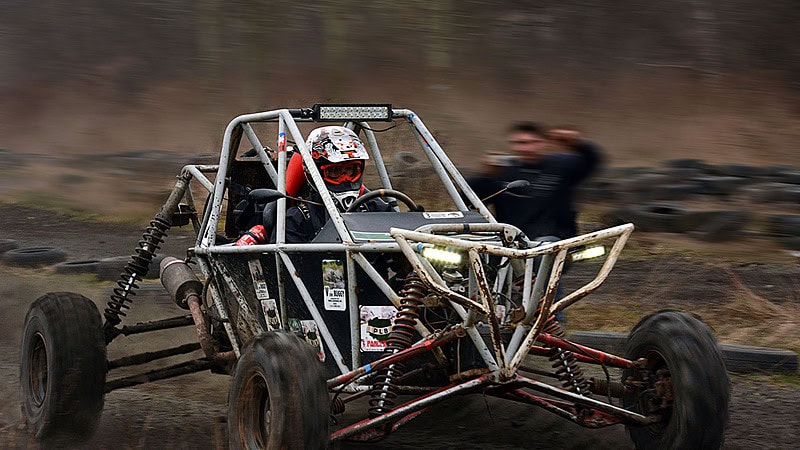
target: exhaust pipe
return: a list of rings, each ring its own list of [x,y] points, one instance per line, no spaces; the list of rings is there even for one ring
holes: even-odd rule
[[[210,329],[202,309],[201,297],[203,290],[203,284],[186,262],[173,257],[167,257],[160,263],[160,279],[163,286],[178,306],[189,310],[193,319],[201,348],[208,358],[217,361],[232,361],[236,359],[234,351],[218,352],[216,343],[210,333]]]

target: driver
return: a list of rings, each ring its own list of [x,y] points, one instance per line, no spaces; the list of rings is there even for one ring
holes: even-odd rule
[[[327,126],[314,129],[308,136],[306,144],[339,211],[344,212],[360,196],[364,194],[366,190],[363,184],[363,174],[365,163],[369,156],[363,144],[355,132],[343,126]],[[300,202],[286,211],[286,243],[310,242],[327,222],[328,216],[326,209],[322,204],[322,199],[306,170],[306,176],[311,193],[305,200],[316,203]],[[367,211],[388,212],[393,210],[390,205],[378,198],[366,201],[360,206],[359,211]]]

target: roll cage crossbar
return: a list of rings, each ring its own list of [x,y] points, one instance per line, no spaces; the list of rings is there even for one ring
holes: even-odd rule
[[[251,143],[272,181],[280,192],[286,194],[286,144],[289,137],[295,142],[295,148],[301,155],[312,182],[317,189],[343,243],[353,242],[316,166],[297,123],[313,121],[311,109],[282,109],[238,116],[230,122],[225,131],[215,182],[202,183],[205,187],[212,186],[212,202],[204,217],[205,230],[198,237],[197,245],[203,247],[213,246],[216,227],[219,221],[229,167],[243,133]],[[469,209],[459,193],[459,189],[476,210],[489,222],[496,222],[495,218],[468,185],[463,177],[418,116],[413,111],[405,109],[393,109],[392,120],[404,120],[408,122],[412,131],[444,186],[446,191],[460,212]],[[382,189],[392,189],[391,182],[374,132],[367,122],[348,122],[347,126],[359,125],[366,136],[368,152],[375,163]],[[278,122],[277,150],[278,160],[276,171],[264,146],[251,125],[260,122]],[[278,200],[277,243],[285,243],[285,199]]]

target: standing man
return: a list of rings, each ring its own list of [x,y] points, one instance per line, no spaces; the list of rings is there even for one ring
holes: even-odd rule
[[[579,132],[570,128],[562,127],[546,130],[533,122],[522,122],[511,125],[507,135],[508,145],[512,155],[487,154],[482,163],[483,173],[467,181],[481,199],[503,189],[508,182],[524,179],[531,184],[524,194],[504,192],[487,201],[494,204],[498,221],[519,227],[531,241],[546,236],[553,236],[563,239],[577,235],[576,211],[574,205],[575,188],[595,171],[601,160],[600,149],[590,141],[584,140]]]
[[[531,122],[519,122],[511,126],[507,135],[508,145],[513,155],[487,154],[482,162],[483,174],[466,180],[480,198],[485,198],[503,189],[509,181],[526,180],[531,184],[524,194],[506,191],[489,199],[488,203],[494,203],[497,221],[516,226],[530,239],[535,241],[545,237],[564,239],[577,235],[576,211],[574,205],[575,188],[596,170],[601,160],[600,149],[593,143],[583,139],[579,132],[571,128],[559,127],[545,131],[541,126]],[[566,323],[565,312],[561,311],[554,317],[562,325]],[[556,300],[562,296],[560,285],[556,294]]]

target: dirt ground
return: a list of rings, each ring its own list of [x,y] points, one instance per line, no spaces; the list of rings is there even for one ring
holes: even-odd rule
[[[725,274],[734,273],[751,292],[774,299],[781,307],[794,308],[800,306],[800,266],[790,259],[751,263],[721,258],[712,261],[697,255],[681,257],[651,255],[647,258],[623,258],[601,290],[587,300],[589,311],[597,315],[630,301],[645,310],[671,306],[697,311],[727,304],[737,288]],[[623,426],[616,426],[601,430],[587,430],[540,410],[478,395],[453,400],[437,406],[380,443],[362,444],[341,444],[339,448],[469,448],[526,449],[539,448],[632,448]],[[106,396],[104,411],[95,437],[80,448],[226,448],[226,399],[228,384],[227,376],[201,373],[113,392]],[[0,330],[0,404],[0,448],[37,448],[20,423],[18,369],[18,347],[26,308],[37,296],[49,291],[74,291],[88,296],[103,306],[111,283],[96,282],[87,277],[68,277],[55,274],[51,268],[23,269],[0,265],[0,316],[5,324]],[[797,376],[783,377],[752,375],[732,375],[732,404],[725,448],[736,449],[765,448],[785,449],[796,448],[800,430],[800,383]],[[11,205],[0,205],[0,239],[15,239],[23,246],[58,246],[66,251],[70,260],[130,255],[146,224],[136,225],[78,221],[50,212]],[[131,337],[118,339],[109,346],[109,358],[192,340],[191,330],[157,332],[145,338]],[[163,295],[147,294],[138,296],[126,323],[182,314]],[[163,250],[166,254],[181,256],[192,241],[187,230],[172,230]],[[609,316],[607,330],[629,329],[631,318],[626,316],[617,321]],[[629,244],[636,255],[651,247],[647,238],[635,239]],[[365,412],[356,407],[347,411],[352,417]],[[576,280],[585,275],[579,268],[570,274]],[[569,323],[581,324],[579,317],[568,315]],[[730,339],[743,344],[748,339],[731,335]]]

